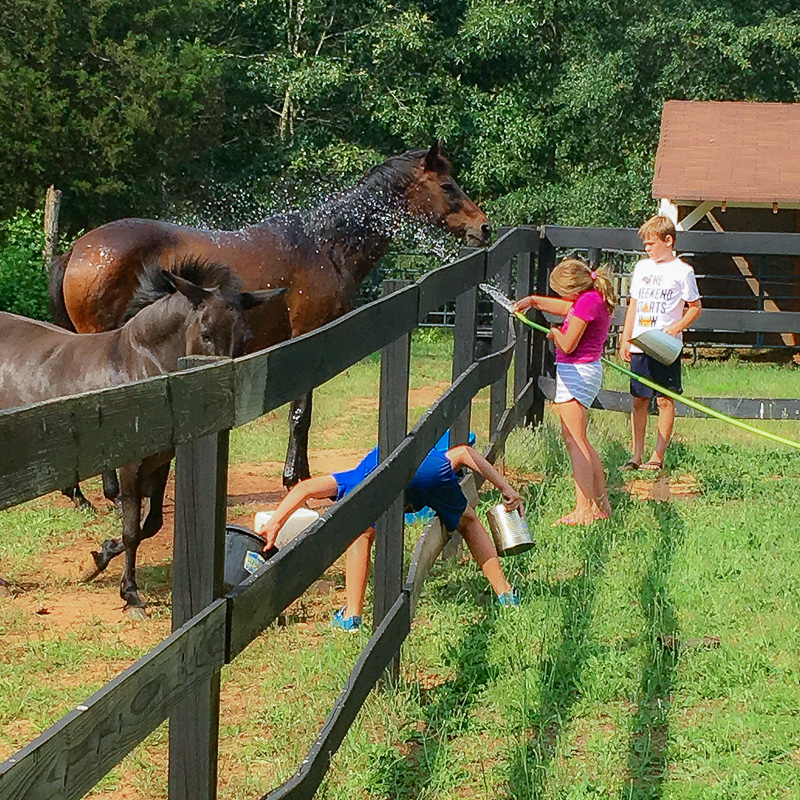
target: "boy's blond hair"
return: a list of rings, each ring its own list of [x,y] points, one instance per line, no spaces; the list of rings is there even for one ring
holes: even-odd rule
[[[676,229],[674,224],[670,218],[664,215],[655,215],[644,222],[638,230],[638,234],[641,239],[644,239],[646,235],[650,234],[654,235],[661,240],[666,241],[666,236],[671,236],[674,244],[676,240]]]
[[[610,314],[615,310],[617,300],[613,282],[613,275],[608,267],[604,266],[594,270],[581,259],[570,258],[562,261],[554,268],[550,276],[549,282],[552,289],[561,296],[572,296],[581,294],[592,289],[598,290]]]

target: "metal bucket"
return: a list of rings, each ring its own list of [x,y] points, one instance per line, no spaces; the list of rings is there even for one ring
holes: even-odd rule
[[[224,567],[224,582],[226,591],[239,584],[255,572],[270,558],[279,551],[275,547],[269,551],[263,552],[264,538],[242,525],[226,524],[225,562]]]
[[[631,343],[638,347],[646,354],[666,365],[670,365],[680,356],[682,349],[682,341],[670,335],[659,329],[651,328],[631,339]]]
[[[525,518],[516,510],[510,512],[506,510],[505,505],[501,503],[488,510],[487,516],[497,552],[499,556],[506,556],[521,553],[533,547],[534,543],[530,534]]]

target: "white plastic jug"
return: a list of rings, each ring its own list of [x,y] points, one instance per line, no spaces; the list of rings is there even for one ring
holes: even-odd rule
[[[319,518],[319,514],[315,511],[305,508],[299,508],[291,515],[281,529],[275,543],[276,547],[281,548],[285,546]],[[274,512],[272,511],[262,511],[256,513],[254,523],[254,532],[262,534]]]

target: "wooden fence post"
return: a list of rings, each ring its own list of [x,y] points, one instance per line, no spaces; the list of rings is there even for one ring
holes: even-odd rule
[[[587,260],[589,264],[594,270],[601,266],[603,252],[601,248],[593,247],[589,247],[587,251]]]
[[[379,457],[382,462],[401,443],[407,434],[410,355],[410,335],[406,334],[382,349],[381,358],[379,416]],[[401,592],[403,576],[404,532],[404,490],[378,519],[376,525],[373,626],[375,631],[392,608]],[[382,285],[384,297],[408,285],[411,281],[395,280],[385,280]],[[386,667],[389,678],[395,685],[399,677],[399,652]]]
[[[540,241],[539,251],[536,272],[534,282],[534,292],[541,294],[546,294],[549,274],[555,264],[556,253],[554,247],[548,238],[544,235]],[[532,374],[536,380],[545,375],[551,375],[553,371],[552,356],[547,339],[541,332],[532,333]],[[545,396],[537,384],[535,390],[534,401],[529,417],[526,421],[527,424],[538,425],[544,420]],[[537,312],[536,319],[541,324],[546,324],[546,320],[541,313]]]
[[[176,474],[173,573],[172,626],[173,632],[223,594],[229,430],[176,446]],[[217,791],[217,771],[220,677],[219,673],[201,684],[171,713],[169,732],[169,800],[215,800]],[[179,360],[179,369],[185,369],[219,359],[193,355]]]
[[[464,292],[456,298],[455,309],[454,343],[452,376],[454,381],[474,362],[477,336],[477,304],[478,288],[474,287]],[[450,429],[450,446],[467,443],[469,438],[471,411],[471,403],[456,419]],[[461,536],[454,532],[441,554],[442,559],[458,558],[461,548]],[[472,249],[462,248],[459,252],[460,257],[471,253]]]
[[[517,322],[516,327],[517,339],[514,349],[514,394],[515,400],[525,388],[531,378],[535,378],[535,362],[533,353],[534,333],[529,327]],[[517,258],[515,298],[519,299],[530,294],[534,293],[534,274],[532,268],[532,253],[520,253]],[[535,418],[536,399],[524,416],[524,424],[532,424]]]
[[[56,253],[58,241],[59,212],[62,193],[51,185],[47,191],[45,200],[44,217],[44,244],[42,254],[46,268],[49,270]]]
[[[496,432],[501,418],[506,409],[507,403],[507,372],[498,381],[491,385],[490,394],[490,426],[489,435],[490,441]],[[492,352],[496,352],[508,344],[510,328],[510,318],[508,312],[497,304],[493,302],[492,329]],[[507,261],[497,272],[494,281],[501,292],[506,296],[510,296],[511,278],[511,261]],[[498,234],[501,238],[511,228],[499,228]]]

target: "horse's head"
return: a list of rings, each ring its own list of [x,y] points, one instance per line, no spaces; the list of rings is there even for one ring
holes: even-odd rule
[[[431,148],[420,155],[414,179],[408,188],[408,209],[411,214],[420,217],[461,238],[470,246],[488,246],[491,241],[491,226],[486,215],[466,194],[456,183],[451,174],[451,164],[435,140]]]
[[[219,287],[205,288],[170,272],[164,271],[164,276],[172,285],[176,292],[184,296],[191,304],[191,311],[187,317],[186,336],[186,355],[215,355],[227,357],[238,357],[244,353],[247,344],[253,335],[245,319],[244,312],[284,293],[285,288],[252,292],[223,292]]]

